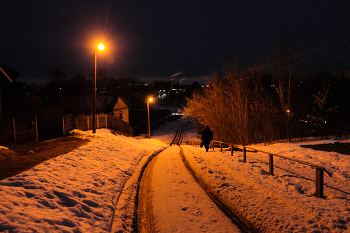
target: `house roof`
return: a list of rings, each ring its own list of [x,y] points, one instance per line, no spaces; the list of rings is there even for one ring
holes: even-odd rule
[[[121,96],[119,94],[118,98],[120,98],[130,109],[130,106],[128,102]]]

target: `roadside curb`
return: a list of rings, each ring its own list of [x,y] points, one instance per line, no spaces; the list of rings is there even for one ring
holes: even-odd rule
[[[110,227],[108,232],[137,232],[138,208],[138,200],[141,180],[145,170],[148,165],[154,157],[169,147],[165,147],[161,149],[143,157],[128,180],[123,184],[122,189],[120,193],[113,202],[114,204],[113,214]]]

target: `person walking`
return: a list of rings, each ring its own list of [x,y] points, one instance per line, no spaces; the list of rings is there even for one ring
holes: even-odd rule
[[[213,134],[208,125],[207,125],[202,134],[201,139],[202,143],[204,146],[206,150],[206,152],[208,152],[211,139],[212,141],[213,139]]]

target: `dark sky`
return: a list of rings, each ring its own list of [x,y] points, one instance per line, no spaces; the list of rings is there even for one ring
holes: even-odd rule
[[[242,1],[226,0],[178,0],[174,1],[156,0],[124,0],[94,1],[90,0],[30,1],[13,0],[15,1],[2,1],[0,8],[0,64],[5,63],[13,69],[20,71],[22,80],[26,80],[30,83],[48,77],[51,68],[67,64],[67,72],[71,76],[79,72],[89,73],[93,66],[93,46],[97,40],[104,40],[107,44],[107,52],[98,55],[98,66],[106,68],[113,77],[126,76],[133,76],[145,81],[156,78],[169,82],[171,75],[181,71],[186,71],[177,79],[184,78],[190,83],[205,76],[209,76],[224,63],[237,57],[249,62],[268,56],[271,47],[281,40],[289,42],[297,39],[299,43],[298,51],[304,51],[345,37],[348,41],[329,48],[327,52],[331,58],[338,59],[350,69],[350,51],[349,47],[350,23],[350,0],[295,0],[291,1],[279,0],[246,0]]]

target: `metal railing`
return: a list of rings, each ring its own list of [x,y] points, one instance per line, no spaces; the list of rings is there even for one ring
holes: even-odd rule
[[[268,152],[256,149],[251,147],[243,146],[234,145],[222,142],[223,141],[214,141],[213,139],[212,143],[212,147],[214,151],[215,143],[219,143],[220,145],[220,150],[222,153],[222,149],[223,145],[230,145],[231,147],[231,156],[233,156],[233,149],[234,147],[242,149],[241,148],[243,147],[243,163],[246,163],[246,157],[247,148],[254,151],[259,152],[261,152],[269,155],[269,174],[274,176],[274,172],[273,161],[274,156],[289,160],[315,168],[316,170],[316,191],[315,196],[320,198],[324,198],[324,172],[326,172],[332,178],[332,174],[325,168],[321,166],[302,161],[277,154],[275,154]]]

